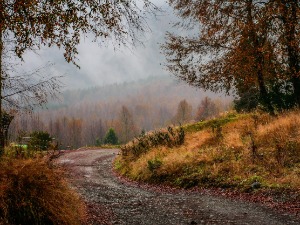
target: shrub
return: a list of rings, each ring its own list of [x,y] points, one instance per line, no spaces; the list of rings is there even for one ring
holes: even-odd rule
[[[32,150],[48,150],[50,146],[52,139],[49,133],[42,131],[35,131],[30,134],[31,139],[30,139],[28,144],[28,148]]]
[[[172,147],[175,146],[179,146],[183,144],[184,143],[185,135],[184,131],[182,127],[177,128],[177,129],[172,127],[168,127],[167,130],[158,130],[139,137],[134,140],[128,144],[121,147],[121,151],[123,156],[128,156],[126,155],[131,154],[136,157],[148,151],[153,147],[164,146]]]
[[[152,160],[149,160],[148,163],[148,169],[152,172],[156,171],[155,170],[160,168],[162,164],[162,161],[156,158]]]
[[[68,187],[62,177],[62,171],[56,168],[52,168],[45,160],[29,159],[30,160],[10,159],[2,160],[0,163],[1,167],[0,174],[0,224],[17,224],[22,225],[33,224],[79,224],[81,223],[83,207],[79,199]]]

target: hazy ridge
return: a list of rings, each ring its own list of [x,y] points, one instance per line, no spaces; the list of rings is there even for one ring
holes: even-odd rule
[[[29,133],[35,130],[43,130],[47,131],[53,136],[60,140],[63,146],[69,145],[78,147],[85,145],[93,145],[96,139],[102,139],[108,129],[112,126],[121,137],[122,135],[123,126],[120,117],[120,113],[123,106],[128,109],[132,123],[132,131],[130,137],[137,135],[143,130],[150,130],[155,129],[175,123],[171,120],[175,116],[179,102],[185,99],[192,108],[193,119],[198,106],[203,98],[207,96],[218,101],[221,108],[227,110],[232,98],[218,95],[190,87],[185,84],[179,83],[171,77],[165,76],[156,76],[138,81],[76,90],[63,91],[60,102],[52,102],[48,104],[47,109],[41,109],[32,115],[22,115],[16,118],[11,125],[10,134],[11,139],[15,140],[20,133]]]

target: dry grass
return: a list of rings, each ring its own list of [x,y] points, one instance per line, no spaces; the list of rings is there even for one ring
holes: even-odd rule
[[[300,184],[300,111],[292,111],[276,117],[272,117],[266,114],[241,116],[226,123],[221,122],[222,125],[217,130],[212,127],[206,125],[199,129],[199,124],[194,127],[190,124],[184,145],[172,148],[164,147],[153,148],[146,153],[133,160],[127,160],[125,156],[116,160],[116,167],[122,173],[134,179],[152,182],[164,182],[172,185],[184,187],[201,186],[228,187],[249,190],[250,185],[255,181],[261,182],[263,188],[283,188],[299,190]],[[213,120],[214,124],[218,123],[218,120]],[[206,124],[210,124],[209,120]]]
[[[84,207],[79,198],[67,185],[63,178],[64,176],[62,171],[49,165],[44,159],[8,159],[2,158],[0,162],[0,220],[0,224],[34,224],[81,224],[84,213]]]

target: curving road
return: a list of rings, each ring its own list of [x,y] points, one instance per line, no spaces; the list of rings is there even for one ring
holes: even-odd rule
[[[183,191],[176,192],[160,191],[156,191],[146,188],[142,188],[135,184],[129,184],[115,177],[112,171],[112,162],[118,152],[118,149],[108,150],[98,149],[100,150],[93,150],[75,151],[63,154],[58,160],[58,163],[66,165],[70,171],[71,180],[73,185],[88,203],[89,207],[89,220],[88,224],[98,224],[159,225],[216,224],[235,224],[276,225],[300,224],[299,220],[288,215],[282,215],[270,209],[265,208],[257,204],[231,200],[225,198]]]

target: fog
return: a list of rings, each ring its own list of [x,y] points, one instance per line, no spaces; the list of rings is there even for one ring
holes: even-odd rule
[[[163,66],[165,61],[164,57],[160,52],[160,44],[164,42],[165,32],[173,29],[171,23],[176,18],[166,3],[156,0],[154,3],[161,8],[161,12],[158,12],[156,16],[149,15],[147,19],[147,24],[151,31],[141,35],[139,39],[143,43],[136,43],[136,46],[118,47],[111,43],[105,43],[102,45],[92,41],[94,39],[87,37],[83,37],[78,48],[79,52],[77,64],[81,67],[79,69],[71,63],[66,62],[63,56],[63,51],[55,47],[51,48],[43,48],[35,52],[30,51],[25,54],[23,63],[19,69],[27,71],[40,67],[50,62],[55,64],[50,68],[52,75],[64,75],[63,82],[65,85],[65,89],[70,89],[85,88],[93,86],[99,86],[115,83],[121,83],[125,81],[130,81],[155,76],[169,75]]]

